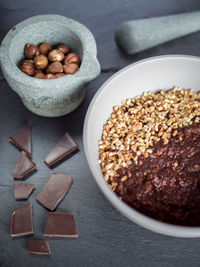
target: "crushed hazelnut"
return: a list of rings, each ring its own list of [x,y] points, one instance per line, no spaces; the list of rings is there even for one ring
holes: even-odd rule
[[[178,133],[177,129],[191,125],[193,123],[200,123],[200,94],[196,93],[191,90],[185,90],[178,87],[175,87],[167,91],[162,90],[155,93],[149,92],[145,92],[140,96],[134,98],[123,100],[121,106],[114,106],[113,111],[103,128],[102,138],[99,142],[99,159],[103,174],[107,182],[112,177],[117,177],[117,170],[124,167],[128,167],[131,163],[139,164],[139,157],[143,156],[146,158],[153,153],[153,145],[160,141],[165,145],[169,143],[171,137],[175,137]],[[111,185],[113,191],[117,185],[115,180]],[[182,135],[177,136],[181,142],[183,139]],[[125,176],[121,178],[122,182],[126,180]],[[173,164],[176,169],[178,163],[177,162]]]

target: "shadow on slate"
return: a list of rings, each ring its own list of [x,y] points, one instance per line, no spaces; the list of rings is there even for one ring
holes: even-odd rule
[[[120,66],[118,69],[124,68],[125,67],[129,64],[139,61],[146,58],[163,55],[169,54],[184,54],[200,56],[200,31],[194,33],[172,40],[164,43],[141,52],[131,55],[126,54],[119,46],[118,48],[120,52],[121,56],[128,60],[129,62],[128,64],[124,66]],[[191,42],[195,37],[196,41],[191,47],[190,45],[190,50],[188,50],[188,46],[192,43]],[[196,49],[198,45],[199,49]]]

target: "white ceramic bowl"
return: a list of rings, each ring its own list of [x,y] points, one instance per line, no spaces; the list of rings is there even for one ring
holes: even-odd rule
[[[185,227],[163,223],[146,216],[130,207],[118,198],[110,189],[104,179],[98,161],[98,139],[100,141],[103,125],[109,117],[112,111],[112,107],[115,105],[120,105],[123,99],[135,97],[145,91],[155,91],[159,89],[169,89],[176,85],[186,89],[191,88],[196,91],[200,90],[200,57],[177,55],[171,55],[169,56],[160,56],[146,59],[130,65],[118,72],[110,78],[103,84],[94,97],[88,109],[85,120],[83,138],[85,153],[89,167],[99,187],[110,202],[124,215],[134,222],[148,229],[167,235],[183,237],[200,237],[200,227]]]

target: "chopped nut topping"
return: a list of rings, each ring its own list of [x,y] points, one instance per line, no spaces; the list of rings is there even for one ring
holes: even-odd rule
[[[178,166],[178,162],[176,162],[173,164],[175,168]]]
[[[126,180],[127,180],[127,176],[123,176],[121,179],[122,182]]]
[[[162,90],[156,93],[145,92],[140,96],[122,101],[122,106],[113,106],[113,112],[107,122],[103,127],[102,138],[99,142],[99,160],[106,182],[113,177],[117,177],[117,170],[123,167],[127,167],[134,162],[137,166],[139,156],[148,157],[153,151],[153,145],[160,141],[165,145],[169,143],[171,137],[175,137],[178,133],[177,129],[196,123],[200,123],[200,94],[196,93],[191,90],[185,90],[178,87],[175,87],[168,91]],[[118,185],[114,180],[111,184],[112,191]],[[127,175],[121,178],[122,183],[127,180]],[[182,141],[182,136],[177,137]]]

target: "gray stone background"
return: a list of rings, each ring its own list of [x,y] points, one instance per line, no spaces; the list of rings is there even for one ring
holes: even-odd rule
[[[69,115],[60,118],[50,119],[37,116],[28,111],[22,104],[20,99],[8,86],[0,73],[0,209],[0,266],[43,266],[117,266],[200,266],[200,239],[183,239],[163,236],[144,229],[128,220],[112,207],[104,197],[98,188],[88,168],[83,151],[82,138],[82,127],[87,108],[93,96],[100,86],[117,70],[137,60],[152,56],[164,54],[181,54],[200,55],[200,32],[189,35],[167,43],[133,56],[127,56],[116,47],[114,39],[114,31],[122,21],[200,10],[200,0],[194,0],[103,0],[72,0],[49,0],[15,1],[0,0],[0,42],[11,27],[22,20],[34,15],[52,13],[61,14],[79,21],[87,26],[93,33],[97,41],[98,55],[102,68],[102,74],[88,86],[85,101],[78,109]],[[26,182],[35,184],[36,189],[29,199],[33,202],[33,220],[35,233],[34,237],[42,238],[45,223],[47,216],[47,211],[35,201],[35,197],[53,172],[62,172],[74,176],[74,182],[68,194],[59,206],[58,211],[71,212],[75,215],[80,238],[76,239],[50,239],[49,241],[53,254],[49,257],[45,256],[29,255],[27,248],[27,240],[23,238],[13,240],[9,235],[11,214],[13,210],[27,203],[14,200],[12,182],[13,184],[12,172],[20,153],[15,147],[8,143],[8,136],[23,125],[25,121],[30,122],[32,129],[33,153],[33,159],[37,165],[38,171],[28,178]],[[77,140],[80,146],[80,151],[51,171],[42,161],[59,139],[68,130]]]

